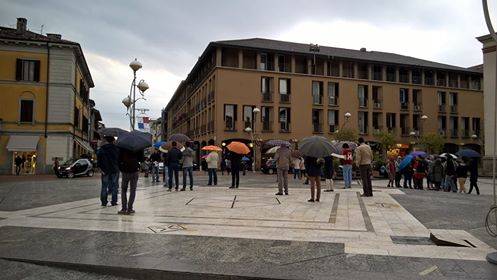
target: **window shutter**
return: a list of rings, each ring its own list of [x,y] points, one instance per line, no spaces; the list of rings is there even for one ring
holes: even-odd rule
[[[16,62],[16,80],[19,81],[22,79],[22,61],[21,59],[17,59]]]
[[[334,84],[335,88],[335,98],[338,98],[339,96],[339,84],[337,83]]]
[[[287,110],[287,122],[290,123],[291,123],[291,112],[290,108],[285,109]]]
[[[237,121],[237,105],[233,105],[234,109],[233,112],[234,110],[234,121]]]
[[[34,64],[35,68],[34,69],[34,80],[35,82],[39,82],[40,80],[40,61],[35,61]]]

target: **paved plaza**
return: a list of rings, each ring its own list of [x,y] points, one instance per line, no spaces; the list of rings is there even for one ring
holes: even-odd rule
[[[241,189],[226,189],[230,177],[221,175],[218,187],[205,187],[205,174],[198,173],[195,191],[170,192],[160,184],[152,184],[148,177],[140,179],[134,215],[118,216],[116,207],[100,207],[98,199],[98,178],[80,178],[72,180],[16,180],[0,183],[0,261],[0,266],[10,273],[6,279],[24,279],[29,276],[19,274],[19,270],[27,271],[41,265],[53,268],[47,271],[48,279],[70,272],[71,278],[100,279],[118,279],[122,277],[149,279],[210,279],[221,279],[236,276],[243,278],[298,279],[497,279],[497,268],[485,261],[486,254],[495,250],[497,242],[482,231],[483,215],[491,199],[487,194],[490,186],[482,179],[482,196],[386,188],[383,180],[374,181],[374,197],[361,197],[358,184],[351,189],[342,189],[338,180],[335,192],[323,192],[320,203],[308,203],[309,191],[299,180],[291,180],[290,196],[275,196],[276,184],[274,176],[249,174],[241,178]],[[437,246],[429,235],[455,243],[462,246]],[[458,209],[465,213],[450,214]],[[476,209],[464,208],[466,204]]]

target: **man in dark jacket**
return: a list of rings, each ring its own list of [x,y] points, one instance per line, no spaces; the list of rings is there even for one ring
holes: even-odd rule
[[[143,150],[138,152],[134,152],[126,149],[121,148],[119,152],[119,169],[122,174],[121,195],[122,209],[117,213],[126,215],[135,213],[133,206],[136,194],[137,183],[139,175],[140,166],[140,162],[144,160]],[[130,193],[129,200],[128,202],[127,195],[128,183],[130,187]]]
[[[160,182],[159,177],[159,164],[161,161],[161,157],[160,152],[156,149],[150,156],[150,163],[152,167],[152,182]]]
[[[232,152],[230,152],[230,156],[229,156],[231,164],[231,168],[232,182],[230,189],[237,188],[239,187],[239,174],[241,167],[241,160],[242,156],[239,154]]]
[[[101,172],[101,180],[102,184],[101,193],[100,197],[102,206],[107,206],[108,200],[108,194],[112,195],[111,201],[111,205],[113,206],[117,205],[118,188],[119,172],[119,150],[114,144],[114,137],[110,136],[105,136],[104,139],[106,143],[100,147],[100,148],[97,152],[97,158],[98,162]]]
[[[177,148],[177,144],[176,142],[172,142],[172,148],[168,151],[167,155],[168,171],[168,179],[169,191],[173,190],[172,189],[173,179],[173,175],[174,173],[175,186],[176,184],[175,190],[178,191],[179,189],[179,176],[180,162],[182,158],[182,152]]]

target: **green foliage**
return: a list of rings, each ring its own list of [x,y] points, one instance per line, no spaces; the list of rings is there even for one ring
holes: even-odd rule
[[[338,141],[350,141],[354,142],[357,141],[357,134],[355,130],[346,128],[343,128],[341,129],[335,133],[333,138]]]
[[[431,153],[439,154],[442,150],[445,143],[445,139],[440,135],[436,134],[428,134],[420,138],[420,144],[422,145],[426,152]]]
[[[386,131],[382,131],[375,133],[374,136],[378,143],[380,144],[382,152],[382,158],[386,160],[386,155],[388,150],[394,147],[396,143],[395,137],[396,136],[391,133]]]

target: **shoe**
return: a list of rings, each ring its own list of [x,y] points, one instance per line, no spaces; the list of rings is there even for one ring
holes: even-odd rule
[[[131,209],[132,210],[128,210],[127,213],[128,214],[134,214],[135,212],[135,210]]]
[[[175,188],[175,191],[178,191],[178,188]]]
[[[111,206],[117,206],[119,204],[117,203],[111,203]]]
[[[103,204],[102,202],[101,206],[103,207],[107,207],[107,203]]]
[[[289,195],[289,193],[287,192],[285,192],[285,195]]]
[[[190,191],[193,191],[193,187],[190,187]]]
[[[128,213],[126,209],[123,209],[117,212],[119,213],[117,214],[122,215],[127,215]]]
[[[274,195],[283,195],[283,193],[279,192]]]
[[[183,188],[179,191],[185,191],[187,189]],[[177,189],[176,188],[176,190],[177,190]]]
[[[232,186],[230,187],[228,188],[230,189],[234,189],[236,187]]]
[[[369,195],[361,194],[360,197],[369,197]]]
[[[319,202],[321,200],[317,199],[316,198],[315,202]]]
[[[237,188],[238,188],[238,186],[234,187]]]
[[[171,192],[172,190],[172,188],[168,188],[168,191]]]
[[[207,184],[207,186],[212,186],[212,184]]]
[[[307,201],[309,202],[314,202],[314,198],[313,200],[312,198]]]

